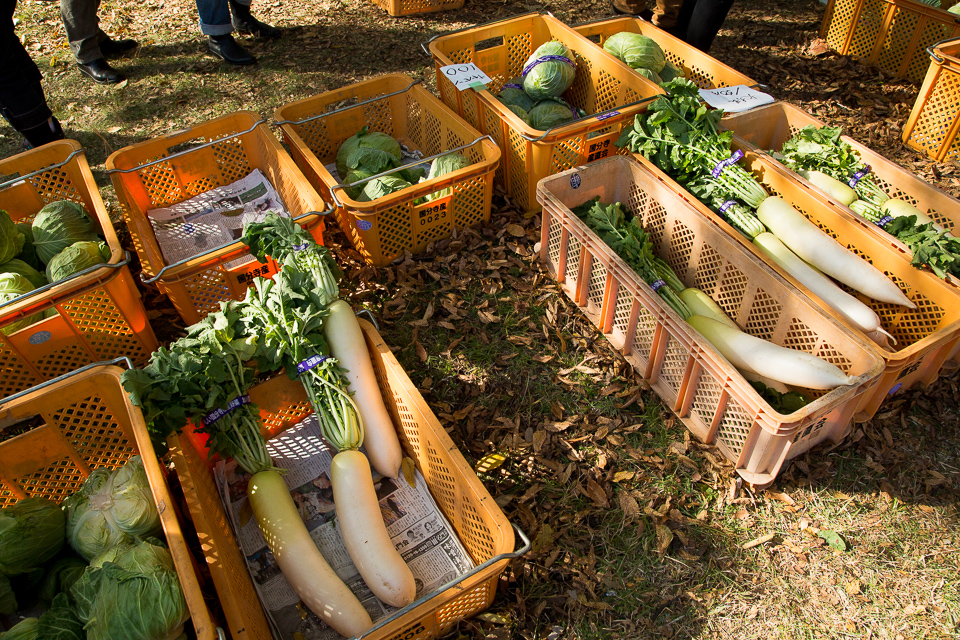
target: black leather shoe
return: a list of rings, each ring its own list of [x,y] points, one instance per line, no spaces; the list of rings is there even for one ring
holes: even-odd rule
[[[131,39],[120,39],[118,40],[108,37],[99,43],[99,48],[101,52],[105,57],[116,56],[128,51],[135,49],[138,45],[138,41]]]
[[[77,63],[78,68],[85,74],[98,83],[103,84],[113,84],[118,83],[125,79],[125,76],[113,68],[103,58],[99,58],[88,63]]]
[[[236,42],[234,38],[230,34],[219,36],[210,36],[208,44],[209,49],[212,53],[226,62],[235,65],[251,65],[256,63],[256,58]]]
[[[281,37],[282,33],[280,29],[259,21],[250,14],[247,18],[241,19],[233,16],[231,20],[234,28],[237,32],[243,35],[251,35],[262,38],[269,39],[276,39]]]

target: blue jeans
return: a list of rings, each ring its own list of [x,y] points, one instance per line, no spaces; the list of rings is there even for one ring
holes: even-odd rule
[[[197,8],[199,14],[201,34],[209,36],[229,35],[233,30],[228,0],[196,0]],[[252,0],[235,0],[240,4],[249,6]]]

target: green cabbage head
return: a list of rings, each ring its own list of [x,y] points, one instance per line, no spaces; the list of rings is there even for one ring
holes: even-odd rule
[[[668,82],[679,77],[684,77],[684,72],[679,68],[667,60],[662,70],[658,73],[663,82]]]
[[[524,65],[525,74],[523,78],[523,88],[527,95],[535,100],[560,96],[574,83],[576,71],[576,62],[571,50],[559,41],[550,41],[540,46],[528,59]],[[553,59],[537,62],[538,60],[549,56],[558,56],[566,59]]]
[[[958,3],[948,9],[947,11],[953,14],[960,15],[960,3]]]
[[[16,258],[0,265],[0,273],[7,273],[18,274],[26,278],[32,284],[34,288],[38,288],[47,284],[47,280],[45,276],[34,268],[19,258]]]
[[[371,175],[379,173],[399,165],[402,159],[400,144],[389,135],[378,132],[369,132],[369,127],[365,126],[357,133],[343,142],[337,152],[336,163],[337,172],[341,179],[353,170],[362,167],[369,171]]]
[[[64,512],[56,502],[43,497],[30,497],[22,500],[9,507],[0,510],[0,572],[8,576],[22,574],[41,566],[55,556],[63,546],[65,526]]]
[[[528,96],[522,87],[523,79],[519,77],[511,80],[504,85],[497,97],[505,106],[518,106],[526,112],[534,105],[535,100]]]
[[[19,222],[15,225],[24,237],[24,244],[20,251],[16,257],[35,269],[39,271],[42,267],[37,256],[33,243],[33,234],[31,222]]]
[[[38,640],[39,636],[38,625],[38,618],[29,617],[24,619],[12,627],[7,632],[0,634],[0,638],[4,640]]]
[[[87,640],[171,640],[178,637],[189,614],[172,559],[168,550],[155,539],[145,539],[109,549],[105,554],[94,559],[71,590],[79,619],[85,626]]]
[[[363,168],[359,168],[350,171],[343,179],[343,184],[350,184],[370,177],[375,174]],[[367,184],[365,183],[346,188],[345,191],[350,198],[356,200],[359,195]]]
[[[48,204],[42,208],[32,222],[33,243],[40,261],[46,265],[57,254],[69,246],[81,240],[99,241],[97,224],[87,213],[83,206],[75,202],[65,200]]]
[[[663,80],[660,75],[654,72],[647,68],[643,67],[640,67],[634,70],[644,77],[654,82],[659,85]]]
[[[603,48],[609,53],[634,69],[645,68],[659,74],[666,62],[666,57],[660,46],[652,39],[641,34],[629,32],[622,32],[610,36],[604,43]]]
[[[386,175],[386,176],[369,181],[355,200],[362,202],[373,201],[391,194],[411,186],[411,184],[402,178],[392,175]]]
[[[9,214],[5,210],[0,210],[0,263],[4,263],[15,257],[21,250],[24,245],[25,239],[22,233],[13,222]]]
[[[576,115],[570,106],[563,102],[556,100],[542,100],[528,113],[528,122],[532,128],[543,131],[550,129],[552,127],[557,126],[571,122],[576,119]]]
[[[0,273],[0,305],[11,301],[20,296],[28,293],[36,289],[27,278],[17,273]],[[43,312],[41,312],[3,326],[0,330],[6,335],[13,333],[43,319]]]
[[[49,282],[56,282],[67,278],[74,274],[96,265],[109,262],[111,254],[110,248],[103,241],[94,241],[84,240],[75,243],[65,248],[50,260],[46,268],[46,275]]]
[[[66,499],[64,503],[67,514],[67,540],[71,547],[88,561],[110,548],[129,540],[131,536],[145,536],[159,533],[162,526],[140,456],[132,456],[124,466],[114,471],[101,468],[94,470],[79,491]]]
[[[470,166],[470,160],[458,153],[448,153],[433,160],[430,169],[427,180],[440,177],[444,175]],[[448,196],[452,192],[451,188],[447,188],[427,195],[425,200],[429,201],[436,200]]]

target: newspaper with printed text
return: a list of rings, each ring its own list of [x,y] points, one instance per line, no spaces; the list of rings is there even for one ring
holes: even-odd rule
[[[276,465],[286,470],[284,478],[307,529],[330,566],[358,598],[375,623],[397,609],[377,599],[367,587],[350,558],[342,540],[336,518],[329,472],[334,451],[322,437],[318,422],[313,415],[267,442],[267,447]],[[418,599],[475,567],[473,561],[433,499],[422,475],[417,470],[413,487],[403,478],[384,478],[374,473],[375,487],[389,535],[415,577]],[[281,640],[335,640],[342,637],[306,608],[281,573],[253,516],[246,497],[246,489],[249,476],[232,462],[219,462],[214,470],[214,477],[255,586],[276,637]]]
[[[248,175],[231,184],[215,188],[178,203],[166,207],[148,210],[147,215],[167,264],[173,264],[218,247],[234,242],[242,236],[243,227],[246,223],[263,221],[269,211],[285,217],[289,215],[274,187],[258,168]],[[230,262],[227,267],[233,267],[253,260],[252,255]]]

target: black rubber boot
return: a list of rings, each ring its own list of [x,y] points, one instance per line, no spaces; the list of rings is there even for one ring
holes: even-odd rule
[[[55,117],[51,117],[47,122],[32,128],[21,130],[20,132],[25,138],[25,148],[29,149],[38,147],[53,141],[64,139],[64,133],[60,124]]]

